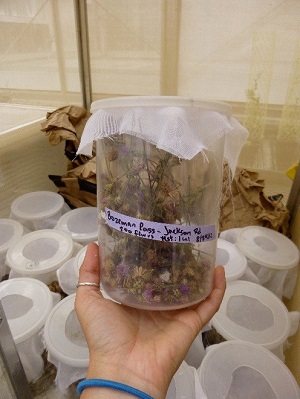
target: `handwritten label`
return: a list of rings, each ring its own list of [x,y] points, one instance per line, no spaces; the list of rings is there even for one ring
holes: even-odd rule
[[[142,238],[173,243],[199,243],[214,240],[216,237],[216,230],[215,225],[195,226],[178,225],[161,223],[144,220],[130,217],[119,213],[105,207],[106,220],[108,225],[112,228],[127,234]]]
[[[39,262],[37,261],[30,261],[26,263],[25,266],[28,269],[37,269],[39,266]]]

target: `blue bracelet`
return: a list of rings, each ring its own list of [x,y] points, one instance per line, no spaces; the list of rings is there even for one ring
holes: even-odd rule
[[[79,383],[77,387],[77,391],[80,395],[84,389],[90,387],[102,387],[114,389],[116,390],[125,392],[135,396],[141,399],[153,399],[152,397],[145,393],[137,389],[127,385],[121,383],[108,380],[100,379],[86,379],[79,382]]]

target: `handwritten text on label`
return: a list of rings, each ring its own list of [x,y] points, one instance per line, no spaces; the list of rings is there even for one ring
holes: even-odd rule
[[[199,243],[214,240],[216,237],[216,230],[215,225],[191,226],[168,224],[155,222],[139,219],[127,216],[106,208],[105,211],[107,224],[112,228],[125,233],[128,234],[143,238],[174,243]]]

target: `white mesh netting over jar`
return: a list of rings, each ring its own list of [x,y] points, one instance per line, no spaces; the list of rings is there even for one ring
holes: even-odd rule
[[[226,104],[201,101],[176,97],[133,97],[100,101],[93,104],[94,113],[87,122],[77,153],[91,155],[93,151],[93,142],[96,141],[97,175],[97,203],[100,223],[99,238],[102,248],[102,286],[113,299],[130,306],[152,309],[167,309],[184,307],[203,300],[211,290],[215,259],[217,231],[224,159],[228,161],[230,168],[234,171],[239,153],[247,137],[247,132],[230,114],[230,109]]]

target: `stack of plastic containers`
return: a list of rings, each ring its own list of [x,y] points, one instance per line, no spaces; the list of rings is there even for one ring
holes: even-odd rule
[[[281,299],[292,295],[297,274],[297,266],[299,262],[299,250],[288,238],[272,230],[256,226],[223,231],[217,241],[216,264],[224,265],[227,284],[227,289],[221,306],[209,325],[197,336],[180,367],[172,379],[166,399],[210,399],[243,397],[271,399],[292,398],[299,399],[299,390],[294,378],[284,364],[284,350],[288,338],[298,330],[300,313],[288,311]],[[65,392],[70,385],[85,377],[89,359],[88,348],[74,309],[75,294],[79,273],[89,242],[98,241],[98,214],[96,206],[70,210],[60,195],[50,192],[41,191],[23,195],[12,202],[10,218],[0,220],[0,278],[10,269],[9,280],[0,283],[0,297],[28,380],[34,382],[42,375],[44,363],[41,354],[47,349],[48,360],[57,367],[56,383],[61,392]],[[58,294],[52,294],[46,284],[50,284],[54,280],[58,280],[60,287],[69,296],[61,301]],[[112,299],[102,291],[105,298]]]
[[[86,207],[71,210],[61,195],[50,191],[36,191],[24,194],[15,199],[11,205],[11,213],[7,219],[0,219],[0,279],[9,273],[9,278],[24,276],[38,279],[48,284],[58,279],[58,270],[64,266],[63,281],[68,285],[71,276],[71,288],[66,290],[67,294],[75,292],[78,276],[78,269],[74,263],[76,255],[80,250],[90,242],[98,240],[98,216],[96,207]]]
[[[282,301],[283,297],[289,298],[293,295],[299,261],[299,251],[294,243],[284,235],[271,229],[258,226],[249,226],[242,228],[235,228],[221,232],[218,241],[216,263],[224,265],[227,284],[226,291],[220,309],[214,316],[204,332],[197,337],[205,349],[204,355],[198,350],[198,354],[201,359],[198,372],[204,396],[208,399],[259,398],[269,399],[300,398],[299,388],[295,379],[284,363],[285,358],[284,350],[288,343],[288,338],[298,331],[300,312],[289,312]]]
[[[78,276],[78,268],[74,263],[77,252],[89,242],[97,239],[97,209],[90,207],[71,211],[61,195],[48,191],[38,191],[27,193],[18,197],[12,202],[10,215],[5,219],[0,219],[0,279],[4,279],[0,285],[0,298],[27,377],[29,381],[35,382],[42,376],[44,368],[44,361],[42,355],[46,348],[44,343],[43,330],[47,318],[53,307],[61,298],[59,294],[52,293],[47,285],[49,285],[58,280],[58,271],[63,265],[72,262],[73,287],[75,292]],[[63,340],[65,334],[58,330],[59,340]]]

